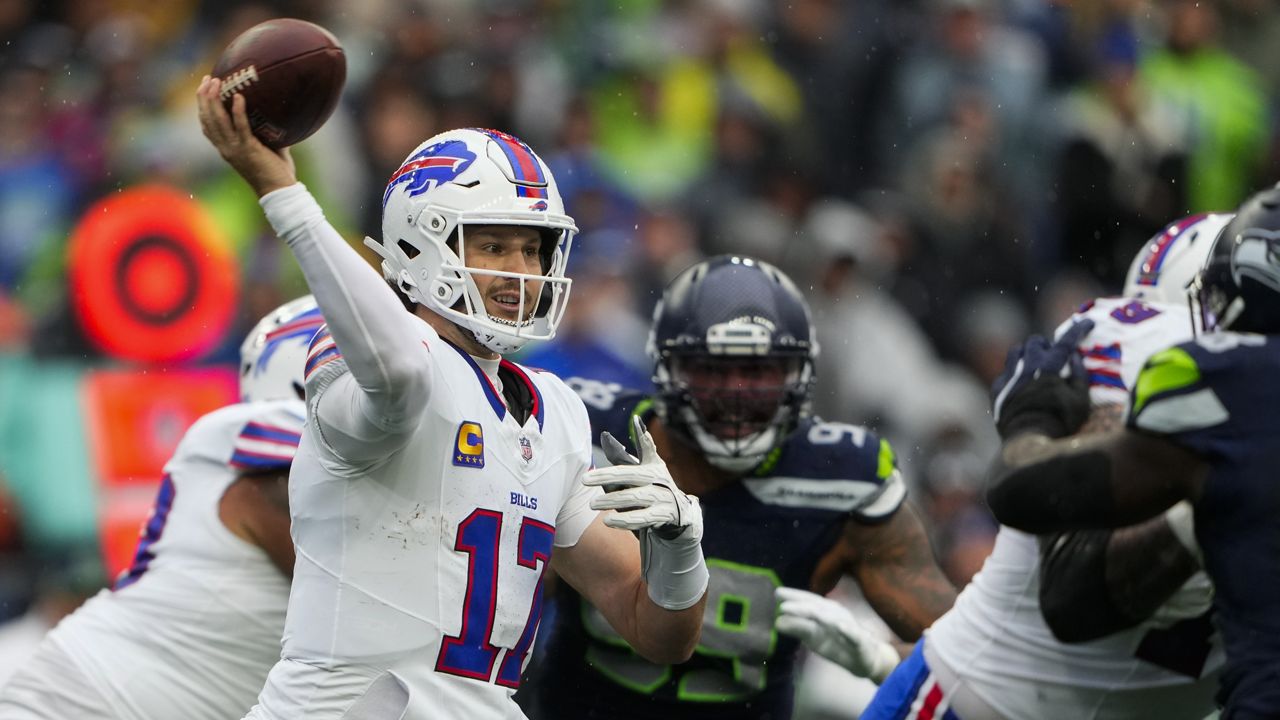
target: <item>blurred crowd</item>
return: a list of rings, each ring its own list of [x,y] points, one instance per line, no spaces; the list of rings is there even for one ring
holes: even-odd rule
[[[93,365],[110,361],[87,340],[68,301],[67,237],[88,206],[115,191],[148,181],[183,188],[210,210],[241,260],[242,286],[236,325],[204,363],[232,360],[243,332],[265,311],[306,290],[291,257],[271,235],[249,190],[198,136],[193,89],[231,38],[270,16],[301,17],[329,27],[345,46],[349,76],[342,105],[322,131],[295,149],[302,177],[350,240],[380,233],[380,187],[410,149],[442,129],[477,125],[510,131],[528,141],[548,162],[581,232],[570,260],[574,296],[559,339],[526,355],[529,364],[634,386],[650,382],[644,349],[649,313],[667,279],[705,255],[737,251],[775,262],[808,291],[821,343],[815,410],[828,420],[870,424],[894,442],[947,573],[964,584],[986,557],[996,526],[979,499],[982,474],[994,446],[985,389],[999,371],[1007,348],[1031,331],[1049,331],[1081,301],[1119,291],[1130,258],[1163,225],[1193,211],[1232,209],[1248,192],[1279,177],[1274,106],[1279,90],[1280,3],[1261,0],[530,0],[219,0],[0,0],[0,355]],[[20,551],[14,505],[0,503],[0,553]],[[26,607],[0,572],[0,620]],[[0,481],[15,458],[0,455]]]

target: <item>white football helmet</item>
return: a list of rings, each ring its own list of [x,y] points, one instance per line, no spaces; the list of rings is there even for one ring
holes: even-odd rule
[[[1169,303],[1184,303],[1192,280],[1204,265],[1217,236],[1233,217],[1234,213],[1203,213],[1186,217],[1169,225],[1145,244],[1132,261],[1126,277],[1123,296]]]
[[[530,340],[552,339],[566,307],[571,282],[564,273],[577,225],[566,213],[551,170],[523,141],[500,131],[480,129],[457,129],[434,136],[414,150],[389,180],[383,199],[383,240],[365,239],[365,243],[381,257],[384,277],[415,303],[422,304],[472,332],[479,343],[499,354],[513,353]],[[477,269],[466,265],[465,225],[516,225],[536,228],[542,232],[542,275]],[[517,322],[490,316],[475,282],[475,274],[519,279],[521,303]],[[529,309],[524,306],[527,282],[542,282],[542,291]]]
[[[324,322],[316,302],[310,294],[288,302],[267,314],[255,325],[241,345],[240,356],[240,384],[241,402],[251,402],[286,399],[304,399],[304,368],[311,340]]]

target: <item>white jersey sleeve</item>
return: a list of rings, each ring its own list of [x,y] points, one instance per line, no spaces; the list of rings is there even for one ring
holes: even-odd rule
[[[308,401],[313,404],[331,382],[348,370],[355,383],[336,416],[349,425],[344,432],[324,435],[326,416],[317,418],[323,436],[339,456],[362,462],[385,454],[385,448],[371,448],[365,440],[377,436],[391,436],[405,443],[418,423],[430,390],[431,368],[426,360],[414,319],[375,270],[326,222],[322,210],[301,183],[266,194],[260,202],[274,230],[292,249],[326,320],[333,351],[343,362],[320,363],[325,346],[314,344],[308,358]]]
[[[563,412],[573,419],[571,425],[581,427],[581,433],[574,451],[574,471],[566,477],[567,484],[564,502],[557,517],[555,547],[570,547],[576,544],[587,528],[601,512],[588,507],[592,499],[603,492],[601,488],[582,484],[585,474],[593,465],[593,448],[591,427],[587,411],[579,395],[559,378],[550,373],[534,372],[533,376],[547,387],[543,397],[555,397],[555,402],[564,406]]]
[[[1095,299],[1059,326],[1054,337],[1060,336],[1069,326],[1082,319],[1090,319],[1095,323],[1094,328],[1082,341],[1079,347],[1088,376],[1091,400],[1094,407],[1112,404],[1128,405],[1130,392],[1145,361],[1154,353],[1189,339],[1193,335],[1189,307],[1129,298],[1111,297]]]

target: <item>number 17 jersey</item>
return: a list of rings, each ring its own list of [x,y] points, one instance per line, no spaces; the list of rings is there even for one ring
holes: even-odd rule
[[[343,459],[326,437],[344,426],[324,419],[335,408],[358,407],[347,400],[360,391],[325,330],[314,339],[307,379],[309,422],[290,477],[291,513],[297,560],[283,642],[283,654],[260,698],[259,716],[276,718],[403,717],[474,718],[522,717],[511,698],[533,642],[541,612],[541,578],[555,546],[572,546],[596,516],[588,501],[595,492],[580,483],[592,460],[586,413],[579,398],[554,376],[527,370],[506,361],[490,376],[473,357],[436,335],[426,323],[414,323],[421,335],[421,362],[430,365],[430,396],[406,442],[384,455],[362,463]],[[497,383],[520,383],[528,418],[518,420]]]

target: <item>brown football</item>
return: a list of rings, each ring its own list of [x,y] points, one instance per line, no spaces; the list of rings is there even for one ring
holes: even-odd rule
[[[332,113],[340,97],[346,78],[345,54],[334,36],[322,27],[302,20],[283,18],[265,21],[247,30],[233,40],[223,52],[212,70],[212,75],[222,80],[221,97],[229,112],[234,94],[244,95],[252,131],[263,143],[275,149],[296,144],[318,130]]]

